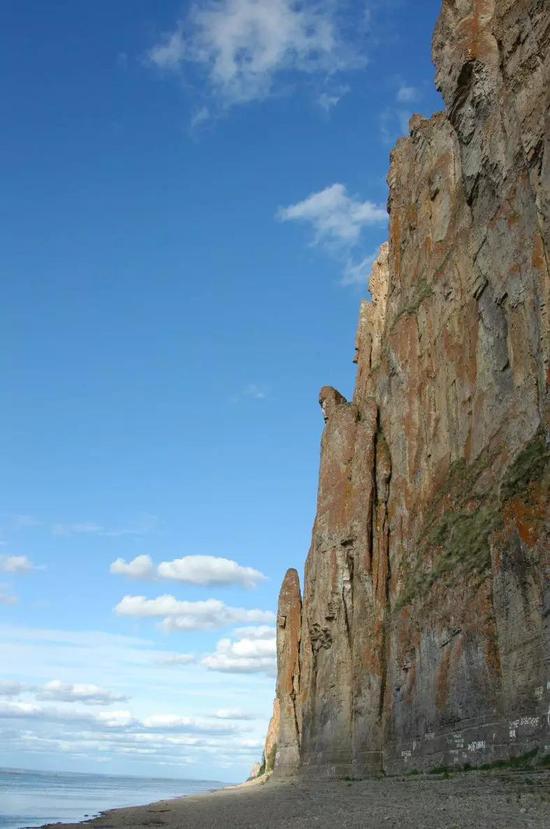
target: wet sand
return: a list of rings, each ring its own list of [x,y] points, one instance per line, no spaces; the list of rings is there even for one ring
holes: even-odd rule
[[[304,781],[256,783],[217,791],[209,794],[159,802],[151,805],[110,811],[93,820],[78,824],[62,824],[65,829],[89,826],[95,829],[121,829],[131,827],[163,827],[171,829],[255,829],[262,826],[271,829],[297,829],[301,827],[317,827],[321,829],[374,829],[390,827],[405,829],[509,829],[515,827],[550,828],[550,771],[472,772],[453,775],[448,779],[434,775],[359,781]]]

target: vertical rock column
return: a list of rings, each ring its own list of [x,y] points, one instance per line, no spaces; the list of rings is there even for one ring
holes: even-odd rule
[[[299,690],[299,654],[300,646],[302,605],[298,572],[294,569],[288,569],[279,596],[277,623],[277,702],[279,713],[279,731],[276,751],[275,772],[277,776],[285,776],[296,771],[300,763],[301,719],[297,704],[297,698]]]

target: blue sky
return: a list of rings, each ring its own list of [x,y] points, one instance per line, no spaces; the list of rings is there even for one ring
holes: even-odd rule
[[[320,386],[332,383],[348,396],[354,384],[353,345],[360,298],[366,295],[369,261],[385,238],[388,153],[414,111],[429,115],[440,107],[430,59],[431,36],[439,1],[295,2],[288,0],[121,1],[109,2],[5,0],[0,11],[2,128],[1,321],[3,479],[0,524],[0,765],[241,780],[258,756],[273,698],[273,618],[279,586],[287,566],[303,567],[314,517],[321,419],[317,399]]]

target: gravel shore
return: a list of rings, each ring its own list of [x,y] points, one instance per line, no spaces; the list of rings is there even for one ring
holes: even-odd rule
[[[547,829],[550,825],[550,771],[525,772],[474,772],[453,775],[447,779],[442,776],[417,776],[359,781],[304,781],[255,783],[217,791],[210,794],[160,802],[146,806],[114,810],[83,824],[61,824],[66,829],[89,826],[99,829],[118,829],[124,827],[163,827],[171,829],[255,829],[262,826],[271,829],[297,829],[302,826],[322,829],[374,829],[392,827],[411,829],[510,829],[517,827]]]

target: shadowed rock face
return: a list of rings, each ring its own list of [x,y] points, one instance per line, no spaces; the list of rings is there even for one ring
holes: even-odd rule
[[[428,120],[414,116],[409,137],[399,141],[392,155],[389,183],[390,237],[373,269],[370,285],[372,302],[362,304],[356,344],[357,380],[352,403],[328,386],[320,392],[324,417],[317,513],[305,573],[303,607],[295,570],[288,573],[280,596],[277,695],[282,713],[276,769],[349,774],[487,763],[536,749],[543,753],[550,740],[550,581],[549,432],[550,332],[549,328],[550,184],[550,7],[547,0],[445,0],[434,38],[434,60],[447,111]]]

